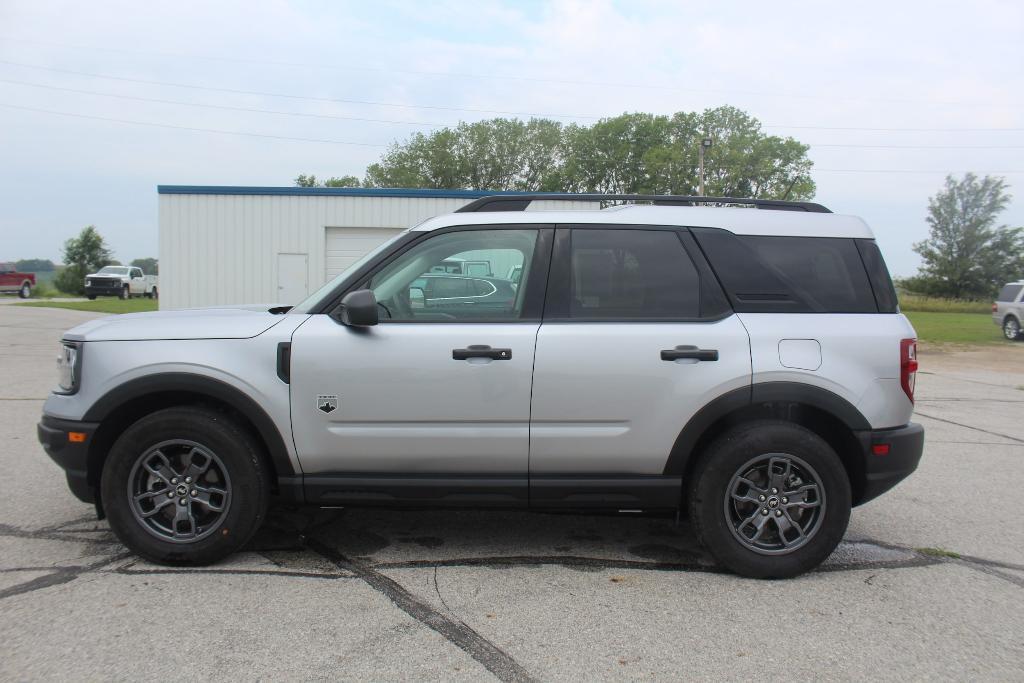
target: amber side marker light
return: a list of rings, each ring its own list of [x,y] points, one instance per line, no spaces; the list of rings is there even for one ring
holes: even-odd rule
[[[72,443],[84,443],[87,438],[87,434],[83,432],[68,432],[68,441]]]

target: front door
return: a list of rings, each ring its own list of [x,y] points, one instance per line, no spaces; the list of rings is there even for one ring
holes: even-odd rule
[[[684,244],[693,240],[684,230],[634,227],[558,229],[545,319],[537,340],[533,393],[530,467],[532,504],[539,506],[671,507],[679,502],[680,474],[665,470],[673,444],[688,420],[705,404],[720,395],[751,384],[751,366],[748,334],[722,298],[711,295],[718,284],[692,260]]]
[[[397,502],[526,504],[532,372],[552,230],[538,227],[488,226],[428,234],[380,266],[355,288],[370,288],[378,300],[381,319],[377,326],[359,329],[343,326],[326,314],[315,314],[294,333],[291,350],[291,389],[293,436],[306,481],[307,498],[320,503]],[[510,293],[503,301],[481,302],[458,298],[428,296],[422,281],[451,257],[501,263],[505,273],[520,265],[521,282],[495,281],[495,290]]]

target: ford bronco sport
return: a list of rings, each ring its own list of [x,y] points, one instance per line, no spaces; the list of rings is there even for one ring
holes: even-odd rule
[[[101,318],[67,331],[61,344],[58,385],[45,404],[38,439],[65,471],[71,492],[107,516],[114,532],[134,552],[157,563],[209,564],[242,547],[261,525],[272,497],[296,503],[336,506],[432,506],[669,511],[687,510],[701,542],[722,566],[748,577],[789,577],[818,566],[842,540],[853,507],[874,499],[915,470],[923,450],[923,429],[911,421],[916,365],[915,331],[902,314],[882,256],[865,222],[810,203],[673,196],[505,195],[479,199],[453,214],[431,218],[376,249],[294,308],[173,311]],[[488,260],[499,274],[520,269],[519,287],[499,305],[480,306],[465,296],[413,306],[412,284],[453,259]],[[535,200],[647,201],[591,211],[524,211]]]

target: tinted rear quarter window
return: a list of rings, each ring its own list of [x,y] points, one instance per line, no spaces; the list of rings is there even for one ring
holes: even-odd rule
[[[869,278],[879,312],[886,313],[894,313],[898,311],[898,299],[889,273],[879,248],[874,240],[864,239],[857,239],[856,243]]]
[[[1024,285],[1016,284],[1008,284],[1002,288],[996,300],[1000,302],[1015,302],[1022,289],[1024,289]]]
[[[737,235],[721,229],[693,228],[695,235],[732,302],[734,309],[739,312],[878,313],[879,309],[858,248],[852,238],[757,236]]]

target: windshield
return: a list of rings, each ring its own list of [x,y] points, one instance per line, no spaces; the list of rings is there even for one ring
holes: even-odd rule
[[[128,267],[110,266],[106,266],[99,270],[98,273],[101,274],[126,275],[128,271]]]
[[[406,235],[409,231],[405,231],[391,239],[387,240],[348,266],[340,273],[319,288],[299,304],[290,309],[289,313],[306,314],[314,307],[351,273],[356,271],[373,258],[383,251],[396,240]]]

